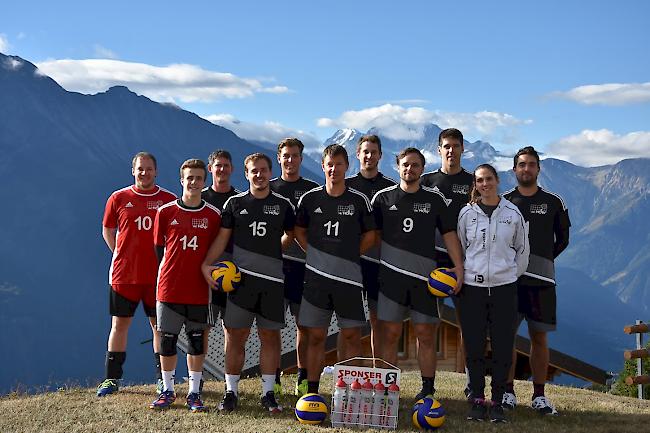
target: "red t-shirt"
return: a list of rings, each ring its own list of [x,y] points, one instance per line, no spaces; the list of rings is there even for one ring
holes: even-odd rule
[[[107,228],[117,228],[116,246],[114,250],[109,273],[109,284],[155,284],[158,264],[153,244],[153,223],[158,208],[176,198],[174,194],[158,186],[150,191],[139,190],[134,186],[129,186],[112,193],[106,204],[103,220],[103,226]]]
[[[177,200],[159,208],[154,224],[154,243],[158,246],[164,246],[165,250],[163,259],[160,265],[156,299],[162,302],[200,305],[209,303],[209,288],[202,275],[200,267],[221,225],[221,217],[218,209],[203,201],[199,208],[186,208]]]

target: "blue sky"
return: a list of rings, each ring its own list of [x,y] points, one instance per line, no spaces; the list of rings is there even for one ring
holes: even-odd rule
[[[375,125],[397,138],[407,130],[412,132],[432,121],[442,127],[459,126],[470,140],[485,139],[506,153],[523,145],[531,145],[584,166],[611,163],[626,157],[650,156],[650,31],[646,21],[650,15],[650,1],[445,2],[429,1],[313,1],[165,2],[117,0],[105,5],[92,2],[11,2],[0,7],[0,52],[20,56],[35,63],[67,89],[87,93],[103,91],[119,83],[159,101],[169,101],[234,130],[244,138],[276,140],[285,135],[298,135],[314,146],[339,128],[354,127],[363,130]]]

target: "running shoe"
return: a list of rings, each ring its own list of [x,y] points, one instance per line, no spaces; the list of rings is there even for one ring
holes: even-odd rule
[[[172,391],[164,391],[159,394],[157,399],[152,402],[149,406],[152,409],[164,409],[168,408],[173,404],[176,399],[176,394]]]
[[[488,419],[488,410],[485,403],[485,400],[481,398],[477,398],[472,401],[472,405],[469,412],[467,416],[467,420],[480,421],[484,421]]]
[[[499,403],[493,401],[489,410],[490,420],[493,423],[503,423],[507,422],[505,417],[504,410],[503,406]]]
[[[118,380],[116,379],[105,379],[98,387],[96,393],[98,397],[103,397],[110,394],[116,393],[119,389]]]
[[[417,401],[421,399],[423,399],[427,397],[433,398],[434,392],[436,391],[429,391],[422,389],[417,395],[416,393],[415,400]]]
[[[200,393],[190,393],[186,398],[186,406],[190,412],[194,413],[203,412],[207,410],[203,403],[201,397]]]
[[[294,392],[295,396],[300,397],[308,393],[308,383],[307,379],[303,379],[302,381],[296,383]]]
[[[515,393],[505,392],[502,399],[501,405],[502,405],[504,409],[510,410],[514,410],[517,404],[517,399]]]
[[[282,407],[276,402],[274,391],[270,391],[265,394],[267,395],[262,396],[260,401],[261,405],[265,408],[272,414],[276,414],[282,412]]]
[[[238,401],[238,398],[233,391],[226,391],[223,398],[218,407],[219,411],[232,411],[236,409]]]
[[[558,413],[554,406],[550,403],[549,399],[545,396],[539,396],[532,400],[531,404],[532,408],[542,415],[549,415],[553,416],[558,415]]]

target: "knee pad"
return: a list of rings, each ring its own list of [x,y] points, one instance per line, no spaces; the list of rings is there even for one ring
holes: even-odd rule
[[[177,347],[178,335],[174,334],[167,333],[161,332],[161,345],[160,356],[173,356],[177,354]]]
[[[187,331],[187,337],[189,342],[188,355],[200,355],[204,354],[204,346],[203,342],[204,330],[196,330],[194,331]]]

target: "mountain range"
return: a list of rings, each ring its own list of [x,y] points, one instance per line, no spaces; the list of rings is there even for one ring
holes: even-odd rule
[[[274,156],[274,145],[248,142],[230,132],[174,105],[157,103],[119,86],[91,96],[67,91],[24,58],[0,55],[0,174],[4,180],[0,195],[5,211],[0,213],[0,361],[5,367],[0,372],[0,393],[10,390],[58,387],[70,380],[83,384],[92,383],[103,374],[103,359],[110,322],[107,305],[107,272],[111,256],[101,237],[101,219],[106,198],[115,190],[133,182],[130,171],[131,155],[147,149],[157,155],[159,170],[158,184],[179,194],[178,167],[188,157],[205,158],[215,148],[227,148],[234,156],[233,184],[242,189],[246,184],[240,164],[246,154],[261,150]],[[569,205],[573,226],[571,245],[558,261],[560,329],[552,339],[559,349],[608,369],[619,369],[621,349],[627,344],[621,332],[622,326],[647,312],[650,296],[648,285],[649,235],[647,220],[650,159],[626,160],[609,167],[583,168],[564,161],[546,159],[542,165],[541,185],[561,194]],[[152,379],[150,347],[138,343],[150,337],[140,311],[130,334],[125,377],[138,381]],[[487,142],[465,143],[464,165],[469,168],[504,157]],[[440,127],[429,125],[417,138],[407,142],[434,156]],[[391,155],[406,145],[406,141],[384,138],[384,172],[395,177]],[[342,129],[324,143],[341,142],[353,153],[360,131]],[[308,149],[308,155],[317,155],[305,163],[304,175],[320,181],[318,149]],[[514,183],[511,172],[501,174],[504,189]],[[353,165],[350,174],[359,168]]]

